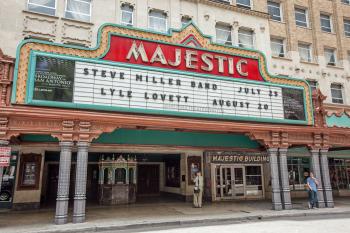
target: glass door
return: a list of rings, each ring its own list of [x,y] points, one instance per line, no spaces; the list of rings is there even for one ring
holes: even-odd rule
[[[240,198],[244,197],[244,192],[245,194],[244,187],[244,168],[243,166],[241,167],[232,167],[233,173],[233,197],[236,198]]]
[[[215,167],[215,198],[216,200],[227,199],[235,199],[244,198],[244,182],[245,184],[244,177],[244,168],[243,166],[239,167],[235,166],[222,166],[218,165],[216,166]]]

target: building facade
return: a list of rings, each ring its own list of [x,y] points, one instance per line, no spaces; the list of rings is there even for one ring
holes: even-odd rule
[[[1,2],[0,11],[0,63],[1,97],[0,134],[3,161],[0,207],[19,209],[37,208],[56,204],[55,223],[60,224],[68,222],[68,203],[74,203],[73,222],[85,221],[86,202],[108,205],[137,202],[149,198],[174,198],[185,201],[191,201],[193,190],[193,175],[202,170],[205,180],[204,196],[207,201],[271,199],[273,210],[290,209],[294,198],[307,197],[303,183],[308,172],[313,171],[320,181],[319,192],[320,207],[333,207],[333,196],[349,195],[350,185],[349,141],[350,129],[349,108],[346,104],[349,85],[350,66],[347,44],[347,19],[350,15],[348,1],[260,1],[256,0],[216,1],[193,0],[151,1],[30,0]]]

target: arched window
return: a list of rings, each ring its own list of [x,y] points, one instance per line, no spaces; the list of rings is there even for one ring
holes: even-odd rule
[[[125,184],[126,182],[126,170],[123,168],[117,168],[115,171],[115,184]]]

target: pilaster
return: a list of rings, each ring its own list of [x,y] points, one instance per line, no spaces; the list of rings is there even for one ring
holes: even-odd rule
[[[267,151],[270,157],[270,162],[271,178],[272,198],[272,209],[275,210],[282,210],[281,194],[279,178],[278,159],[277,154],[278,156],[278,148],[271,148],[267,150]]]
[[[320,158],[321,170],[322,174],[323,186],[324,196],[325,206],[329,208],[333,208],[334,206],[334,204],[332,190],[330,179],[329,171],[328,158],[328,149],[321,149],[320,152]]]
[[[311,155],[311,170],[314,174],[315,177],[318,181],[319,182],[317,195],[318,199],[318,207],[320,208],[324,208],[325,206],[323,190],[323,185],[321,171],[319,158],[319,154],[320,150],[318,149],[312,149],[311,151],[310,149]]]
[[[292,209],[291,197],[290,192],[289,179],[287,161],[287,149],[285,148],[280,148],[279,151],[279,160],[280,170],[281,184],[281,194],[283,206],[284,209],[289,210],[287,209]]]

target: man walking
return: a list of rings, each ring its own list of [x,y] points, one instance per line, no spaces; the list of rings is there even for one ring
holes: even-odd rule
[[[203,178],[200,171],[198,171],[194,180],[195,185],[194,188],[193,200],[193,204],[195,208],[200,208],[202,207],[202,203],[203,185]]]
[[[317,186],[319,185],[318,181],[314,176],[313,172],[310,172],[309,177],[307,179],[307,184],[309,191],[309,208],[311,208],[318,207],[317,190]]]

